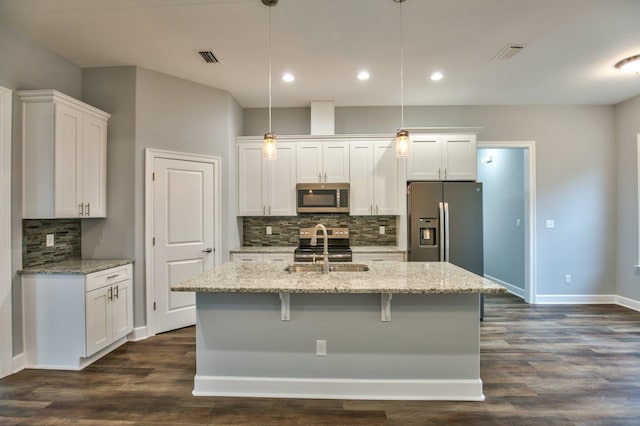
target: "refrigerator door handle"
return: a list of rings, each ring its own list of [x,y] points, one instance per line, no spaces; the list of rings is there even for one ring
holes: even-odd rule
[[[439,261],[445,261],[445,243],[444,239],[445,231],[444,202],[439,202],[439,220],[440,236],[439,240],[440,252]]]
[[[449,204],[445,202],[444,205],[445,227],[445,256],[444,260],[448,262],[449,262],[450,258],[450,240],[449,236],[450,232],[449,225],[450,223],[449,218],[450,214],[449,213]]]

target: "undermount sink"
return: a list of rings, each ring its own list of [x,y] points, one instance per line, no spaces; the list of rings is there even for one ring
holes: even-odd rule
[[[369,267],[365,264],[347,263],[341,263],[337,264],[329,264],[329,272],[364,272],[369,271]],[[322,263],[309,264],[294,264],[288,265],[284,270],[290,273],[297,272],[322,272],[323,267]]]

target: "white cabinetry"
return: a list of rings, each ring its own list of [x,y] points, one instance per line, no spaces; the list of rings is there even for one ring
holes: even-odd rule
[[[236,262],[251,262],[274,261],[293,262],[293,252],[289,253],[275,253],[271,252],[267,253],[259,252],[253,252],[251,253],[231,253],[231,261]]]
[[[477,176],[476,134],[444,134],[416,133],[411,135],[411,152],[407,160],[407,180],[448,180],[475,181]]]
[[[265,160],[262,156],[262,142],[244,142],[238,144],[238,216],[287,216],[296,215],[295,187],[296,183],[296,145],[292,142],[277,142],[277,160]]]
[[[393,141],[378,141],[368,142],[351,142],[350,147],[350,173],[351,177],[350,188],[350,215],[399,215],[398,180],[398,161],[395,154],[395,147]]]
[[[111,115],[54,90],[18,91],[22,101],[23,137],[23,218],[67,218],[106,217],[107,122]]]
[[[89,274],[26,274],[22,276],[24,296],[25,331],[25,350],[28,367],[78,370],[83,368],[126,341],[126,337],[133,329],[132,276],[132,266],[129,264]]]
[[[350,178],[349,169],[349,143],[345,141],[338,141],[327,140],[323,141],[302,141],[298,142],[297,151],[297,183],[335,182],[342,183],[349,182]]]
[[[356,263],[367,263],[385,261],[394,261],[401,262],[405,261],[404,253],[400,252],[378,253],[361,253],[355,252],[352,254],[353,262]]]

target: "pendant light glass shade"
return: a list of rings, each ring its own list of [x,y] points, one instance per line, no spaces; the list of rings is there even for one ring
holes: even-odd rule
[[[397,131],[396,138],[396,156],[400,158],[408,157],[410,150],[410,142],[409,135],[408,131],[401,129]]]
[[[274,134],[269,132],[264,135],[263,148],[263,159],[275,160],[277,156],[276,138]]]

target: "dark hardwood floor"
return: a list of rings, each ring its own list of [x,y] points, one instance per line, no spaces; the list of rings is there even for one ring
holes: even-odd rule
[[[614,305],[530,306],[509,295],[487,297],[485,321],[481,325],[481,372],[486,400],[482,402],[317,400],[195,397],[191,395],[195,365],[195,340],[193,327],[159,335],[143,341],[128,343],[81,372],[26,370],[0,380],[0,424],[36,425],[40,424],[63,425],[161,424],[356,425],[439,425],[446,424],[493,425],[640,425],[640,313]]]

